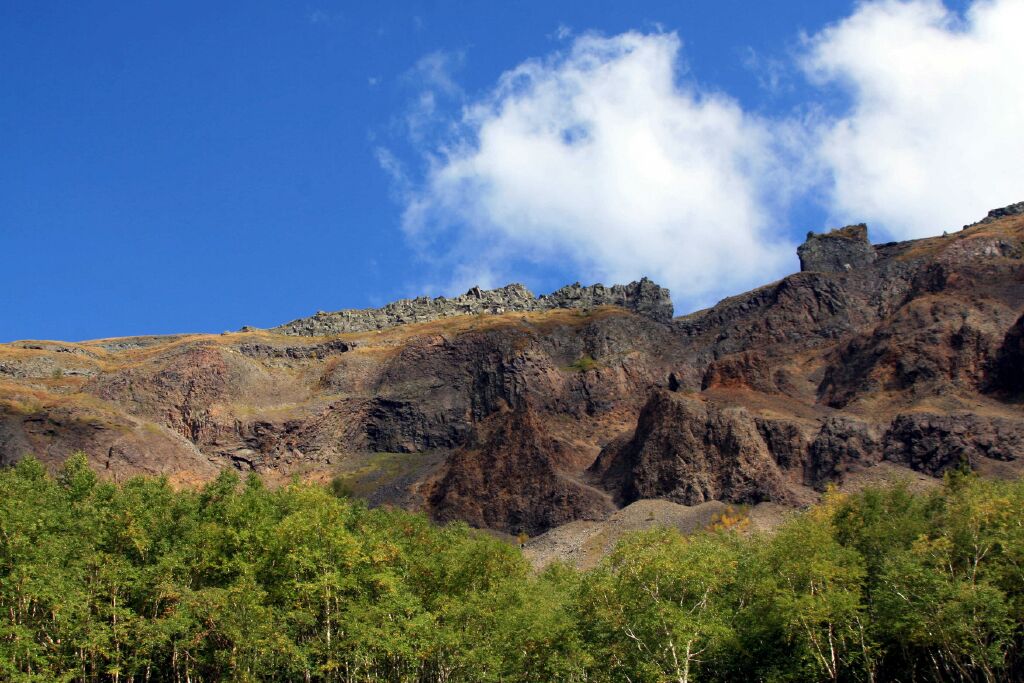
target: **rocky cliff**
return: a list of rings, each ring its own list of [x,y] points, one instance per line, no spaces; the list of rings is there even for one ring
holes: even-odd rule
[[[824,272],[841,272],[871,266],[877,258],[877,252],[868,239],[867,225],[857,224],[838,229],[819,235],[812,232],[807,234],[807,240],[798,249],[801,271]]]
[[[802,272],[675,319],[667,291],[648,280],[615,287],[573,285],[537,298],[519,284],[448,299],[408,299],[378,309],[319,314],[275,328],[226,334],[115,339],[78,343],[28,341],[0,345],[0,462],[7,464],[30,452],[54,466],[75,450],[84,450],[105,477],[163,473],[182,486],[206,480],[226,466],[260,474],[272,482],[295,476],[338,483],[360,495],[503,531],[536,533],[568,521],[598,519],[629,502],[656,497],[687,505],[713,501],[798,505],[814,500],[828,484],[852,485],[873,473],[899,471],[935,478],[952,467],[969,466],[991,476],[1016,476],[1022,467],[1024,356],[1024,205],[1011,205],[956,233],[902,243],[872,244],[863,224],[809,237],[799,250]]]

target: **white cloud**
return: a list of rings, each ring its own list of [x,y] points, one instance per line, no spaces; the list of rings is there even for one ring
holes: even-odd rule
[[[460,68],[464,59],[464,53],[439,50],[424,55],[409,72],[405,74],[405,79],[411,83],[425,90],[438,91],[447,95],[456,95],[461,93],[461,88],[454,79],[453,72]]]
[[[818,154],[833,173],[832,208],[837,219],[876,222],[889,236],[900,239],[930,235],[976,220],[990,208],[1024,199],[1024,39],[1024,0],[976,1],[962,20],[936,1],[917,0],[910,2],[885,1],[862,5],[848,18],[811,38],[804,67],[817,84],[838,83],[853,100],[848,114],[830,123],[823,132]]]
[[[741,54],[743,64],[756,78],[760,87],[770,94],[775,95],[792,89],[792,85],[789,81],[790,70],[788,64],[777,58],[763,55],[753,48],[748,46]]]
[[[406,169],[389,153],[380,154],[404,206],[404,229],[433,267],[422,275],[449,293],[475,282],[489,286],[522,279],[532,265],[551,273],[552,267],[586,281],[623,282],[647,275],[671,288],[679,311],[685,311],[788,273],[795,265],[786,217],[794,201],[824,204],[836,225],[867,220],[876,238],[902,239],[936,234],[979,218],[988,209],[1024,199],[1024,40],[1024,0],[977,0],[961,19],[937,0],[881,0],[858,5],[850,16],[806,39],[799,63],[812,82],[798,113],[768,119],[743,110],[736,100],[686,80],[678,36],[665,32],[566,36],[566,51],[523,63],[502,75],[491,91],[471,100],[450,74],[461,64],[462,53],[431,53],[407,77],[419,87],[419,98],[405,120],[408,138],[427,166],[421,176]],[[782,91],[786,64],[749,52],[747,63],[766,75],[769,88]],[[831,119],[821,113],[836,88],[849,102]],[[463,106],[455,121],[443,114],[454,102]]]
[[[772,211],[791,188],[779,161],[792,126],[768,123],[745,113],[731,98],[678,82],[680,42],[674,34],[628,33],[608,38],[588,34],[575,39],[568,53],[526,62],[504,74],[491,94],[465,107],[455,138],[430,150],[432,164],[421,188],[406,195],[405,225],[408,233],[435,254],[446,250],[451,256],[443,263],[463,284],[469,276],[516,279],[506,264],[520,260],[541,264],[570,263],[582,279],[622,282],[648,275],[671,288],[679,309],[707,303],[783,273],[792,262],[792,247],[773,232]]]
[[[573,34],[572,29],[568,26],[564,24],[560,24],[557,28],[555,32],[552,37],[557,40],[561,41],[570,38]]]
[[[447,51],[439,50],[425,55],[409,70],[401,76],[401,81],[418,93],[404,115],[403,128],[415,144],[430,144],[430,137],[438,123],[439,102],[442,105],[463,99],[464,94],[454,75],[462,66],[464,59],[464,53],[460,51]]]

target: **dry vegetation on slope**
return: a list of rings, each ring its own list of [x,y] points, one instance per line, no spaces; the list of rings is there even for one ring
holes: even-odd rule
[[[0,462],[10,463],[31,452],[53,467],[77,449],[86,452],[96,469],[117,480],[136,473],[167,474],[177,485],[205,481],[224,468],[259,472],[272,482],[299,477],[326,481],[334,478],[377,503],[391,502],[513,533],[535,533],[572,520],[599,520],[639,498],[658,498],[690,505],[713,501],[799,505],[814,500],[826,484],[854,479],[884,463],[935,476],[963,461],[983,471],[1012,476],[1017,472],[1024,437],[1019,400],[1023,387],[1024,215],[1011,213],[945,237],[872,246],[860,228],[811,237],[801,250],[802,272],[668,323],[616,307],[458,316],[375,331],[314,338],[254,330],[225,334],[111,339],[77,343],[27,341],[0,345]]]

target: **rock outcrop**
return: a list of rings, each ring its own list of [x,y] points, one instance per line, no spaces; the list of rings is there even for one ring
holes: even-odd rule
[[[619,306],[659,322],[667,322],[672,318],[673,308],[669,291],[646,278],[626,285],[605,286],[601,284],[582,286],[578,283],[564,287],[550,294],[536,297],[522,284],[510,284],[498,289],[484,291],[476,286],[457,298],[423,297],[399,300],[377,309],[350,309],[333,312],[318,312],[314,316],[293,321],[272,329],[272,331],[290,335],[319,336],[387,329],[404,324],[429,321],[454,316],[544,311],[556,309],[574,309],[591,310],[601,306]]]
[[[603,520],[615,509],[608,495],[568,476],[564,471],[571,468],[573,459],[568,445],[547,435],[531,409],[526,407],[499,417],[500,423],[489,438],[479,447],[460,450],[450,458],[442,475],[430,495],[430,506],[440,520],[464,520],[476,526],[532,535],[574,520]]]
[[[868,239],[867,226],[862,224],[848,226],[823,234],[809,233],[805,242],[797,249],[802,272],[844,272],[869,266],[875,262],[878,255]]]
[[[1019,395],[1024,392],[1024,316],[1021,316],[1006,333],[998,351],[992,373],[990,389],[1013,396]]]
[[[614,444],[601,453],[592,470],[606,488],[617,492],[624,503],[646,498],[660,498],[688,505],[694,505],[713,500],[741,503],[756,503],[766,501],[787,501],[790,497],[777,463],[773,460],[752,416],[744,408],[719,406],[712,402],[675,393],[659,391],[654,393],[640,414],[632,439]]]
[[[849,471],[877,464],[882,458],[881,443],[876,429],[869,423],[860,419],[844,416],[832,416],[824,420],[816,436],[810,445],[805,462],[804,477],[805,483],[820,490],[830,482],[842,482]]]
[[[1012,311],[1004,305],[985,301],[965,301],[959,296],[928,294],[909,302],[893,316],[882,321],[868,333],[854,335],[831,355],[819,388],[819,397],[825,404],[840,408],[859,398],[870,398],[881,391],[917,394],[934,394],[951,387],[961,387],[977,392],[990,384],[989,375],[1012,320]]]
[[[423,509],[439,519],[464,519],[475,525],[532,533],[572,520],[599,519],[612,505],[653,496],[687,504],[711,501],[804,504],[831,484],[853,485],[882,471],[902,468],[936,476],[963,463],[999,477],[1024,471],[1021,401],[1024,380],[1024,207],[1013,205],[960,232],[927,239],[871,246],[864,225],[811,236],[800,249],[802,272],[674,320],[668,292],[649,280],[613,287],[571,285],[539,298],[518,285],[446,299],[406,300],[373,310],[318,314],[268,331],[97,340],[83,343],[26,341],[0,345],[0,463],[8,464],[31,451],[54,467],[76,449],[84,449],[97,469],[108,477],[161,473],[184,485],[205,481],[227,466],[283,482],[293,476],[358,482],[369,501]]]
[[[1024,421],[1004,418],[993,418],[967,413],[944,415],[914,413],[900,415],[893,421],[886,435],[885,459],[936,476],[950,469],[962,466],[975,467],[982,458],[1004,461],[1013,461],[1024,456]]]
[[[964,226],[965,229],[979,225],[983,225],[995,222],[1001,219],[1009,217],[1024,215],[1024,202],[1018,202],[1006,206],[994,209],[989,211],[986,217],[975,223],[970,225]]]
[[[746,351],[740,353],[727,355],[712,362],[705,371],[701,386],[702,390],[717,388],[733,388],[748,389],[765,393],[775,393],[788,387],[788,380],[784,371],[772,369],[764,353],[757,351]]]
[[[541,295],[538,299],[540,306],[539,310],[562,309],[580,309],[589,310],[599,306],[612,305],[619,306],[659,322],[667,322],[672,319],[674,311],[669,291],[645,277],[626,285],[615,285],[608,287],[598,284],[584,287],[577,283],[563,287],[548,295]]]

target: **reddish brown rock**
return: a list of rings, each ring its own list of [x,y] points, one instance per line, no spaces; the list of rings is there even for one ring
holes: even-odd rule
[[[653,393],[640,415],[635,432],[629,440],[616,443],[602,453],[593,469],[605,486],[618,492],[622,502],[627,503],[644,498],[661,498],[688,505],[718,500],[740,503],[755,503],[765,501],[787,501],[789,497],[781,471],[772,457],[751,416],[742,408],[725,408],[699,398],[661,391]]]
[[[872,246],[862,225],[811,238],[801,250],[805,271],[670,321],[667,293],[648,281],[621,290],[569,286],[538,310],[501,304],[523,294],[513,287],[497,298],[475,291],[453,308],[441,301],[442,319],[390,327],[406,314],[383,317],[382,328],[325,337],[300,336],[336,329],[319,323],[292,336],[250,329],[234,334],[127,338],[78,343],[29,341],[0,345],[0,463],[7,464],[32,451],[54,466],[78,448],[107,476],[162,472],[188,483],[205,480],[226,466],[277,479],[351,477],[375,483],[367,498],[433,510],[444,519],[463,518],[482,526],[533,531],[568,520],[603,515],[608,501],[586,483],[586,470],[618,497],[660,496],[684,502],[781,500],[805,502],[828,484],[884,459],[937,476],[962,460],[994,472],[1015,472],[1024,375],[1024,214],[1008,209],[953,235]],[[433,303],[405,303],[414,320]]]
[[[768,362],[764,353],[757,351],[746,351],[739,353],[727,355],[712,362],[705,372],[702,382],[702,390],[717,388],[747,389],[767,393],[775,393],[781,391],[775,374],[782,371],[774,371]]]
[[[573,520],[582,519],[603,519],[615,508],[606,494],[570,477],[564,469],[573,459],[567,445],[545,434],[531,409],[525,407],[500,417],[500,423],[485,443],[478,447],[461,449],[450,457],[429,498],[430,509],[438,520],[464,520],[475,526],[498,529],[512,533],[524,532],[532,535]]]
[[[1002,304],[986,301],[967,301],[947,295],[930,295],[911,301],[890,318],[885,319],[869,333],[856,335],[833,353],[819,388],[819,396],[824,403],[834,407],[844,407],[858,398],[882,391],[908,391],[917,396],[942,393],[951,386],[974,392],[980,391],[989,383],[988,374],[1012,319],[1012,312]]]

